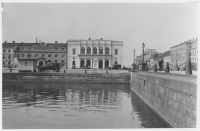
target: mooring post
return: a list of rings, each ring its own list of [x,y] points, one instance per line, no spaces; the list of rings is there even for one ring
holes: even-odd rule
[[[66,73],[66,70],[64,70],[64,73]]]
[[[106,69],[106,74],[108,74],[108,69]]]
[[[192,75],[192,68],[190,60],[189,59],[186,63],[186,67],[185,74],[190,75]]]
[[[12,69],[10,69],[10,73],[12,73]]]
[[[167,61],[167,65],[165,69],[165,73],[169,73],[170,71],[169,67],[169,63]]]
[[[87,70],[85,70],[85,74],[87,74]]]

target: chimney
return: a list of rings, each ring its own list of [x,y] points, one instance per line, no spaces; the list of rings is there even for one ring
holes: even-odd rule
[[[100,40],[103,40],[103,38],[100,38]]]
[[[7,41],[4,42],[7,43]]]
[[[12,42],[15,43],[15,41]]]
[[[54,42],[57,44],[57,41]]]
[[[91,40],[89,37],[88,40]]]

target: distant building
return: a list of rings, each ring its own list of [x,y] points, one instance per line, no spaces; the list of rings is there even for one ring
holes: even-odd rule
[[[158,66],[159,65],[159,61],[162,60],[162,53],[155,53],[157,54],[152,54],[150,57],[150,61],[149,59],[150,63],[149,65],[151,66],[149,67],[154,67],[152,66],[157,65]]]
[[[2,58],[3,56],[2,61],[2,65],[3,67],[7,66],[7,65],[12,63],[16,63],[15,56],[15,51],[16,47],[20,45],[22,43],[15,43],[15,41],[11,42],[13,43],[8,43],[6,40],[3,44],[2,42],[2,47],[3,51],[2,52]]]
[[[191,40],[192,41],[191,45],[190,54],[191,62],[194,69],[197,70],[198,64],[198,38]]]
[[[136,56],[136,64],[139,65],[142,61],[142,55],[138,56]]]
[[[29,58],[32,59],[37,59],[37,65],[44,65],[49,62],[56,63],[61,63],[61,66],[64,66],[64,68],[67,68],[67,44],[65,43],[58,43],[56,40],[55,43],[43,43],[45,42],[39,43],[24,43],[20,44],[19,49],[19,59],[25,59]]]
[[[174,67],[178,66],[182,71],[185,68],[186,64],[185,64],[188,59],[190,58],[192,62],[193,63],[197,62],[198,58],[197,52],[198,54],[197,47],[198,39],[192,39],[194,40],[189,40],[181,43],[181,44],[176,45],[170,48],[171,52],[171,63]],[[196,56],[195,54],[196,52]]]
[[[171,63],[171,51],[170,50],[165,52],[164,52],[162,56],[163,58],[163,65],[166,65],[167,61],[170,65]]]
[[[123,42],[119,41],[107,40],[103,40],[103,38],[100,38],[100,40],[93,40],[89,38],[88,40],[78,40],[80,39],[74,40],[69,40],[67,41],[68,47],[68,67],[71,68],[75,67],[76,68],[88,67],[93,68],[93,60],[97,61],[97,68],[103,69],[108,67],[109,66],[117,65],[121,66],[123,62]]]

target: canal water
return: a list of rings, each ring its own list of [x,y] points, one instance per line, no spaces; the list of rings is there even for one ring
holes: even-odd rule
[[[130,89],[130,84],[95,84],[73,83],[7,83],[3,83],[3,96],[2,100],[3,116],[2,115],[3,123],[3,129],[81,129],[95,129],[118,128],[166,128],[167,126],[139,99]]]

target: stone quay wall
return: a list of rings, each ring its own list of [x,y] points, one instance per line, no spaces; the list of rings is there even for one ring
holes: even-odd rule
[[[131,86],[131,90],[143,100],[161,119],[171,127],[184,128],[191,128],[196,127],[196,111],[197,91],[197,82],[195,77],[176,75],[178,76],[166,74],[161,75],[156,73],[145,73],[140,72],[136,73],[132,72],[131,74],[131,78],[130,82]]]
[[[3,73],[2,76],[3,82],[77,82],[102,83],[114,83],[125,84],[129,84],[130,82],[130,74],[79,74],[55,73]]]

